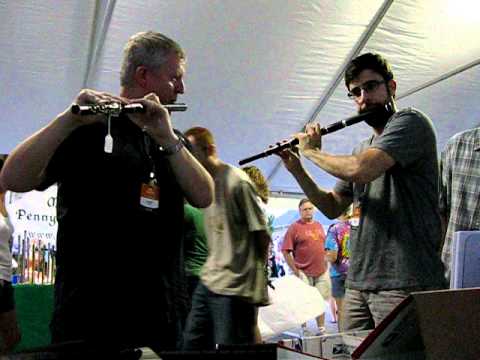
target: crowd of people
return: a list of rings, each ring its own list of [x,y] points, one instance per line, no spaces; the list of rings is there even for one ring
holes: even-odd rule
[[[214,349],[217,344],[252,344],[260,341],[257,320],[259,307],[269,305],[267,264],[271,235],[264,207],[269,195],[265,179],[254,170],[242,170],[220,160],[213,133],[199,125],[182,133],[174,128],[166,105],[174,103],[185,90],[186,54],[177,42],[157,32],[149,31],[133,35],[125,46],[120,78],[120,95],[84,89],[72,101],[78,105],[127,104],[138,103],[144,107],[144,113],[124,114],[107,135],[107,123],[103,114],[77,115],[68,108],[12,150],[0,175],[0,190],[20,192],[42,190],[55,183],[58,187],[57,270],[54,307],[51,325],[52,344],[82,343],[81,351],[119,353],[147,345],[156,351]],[[480,229],[478,210],[478,128],[455,136],[442,154],[440,173],[436,137],[432,121],[419,110],[407,108],[365,120],[372,129],[371,136],[353,149],[352,155],[334,155],[323,151],[319,123],[307,125],[305,131],[294,135],[299,141],[298,147],[286,149],[278,154],[307,197],[299,203],[300,220],[289,226],[281,250],[292,273],[316,288],[326,300],[332,298],[341,331],[372,329],[401,301],[413,291],[444,289],[448,282],[452,235],[457,230]],[[397,84],[388,62],[378,54],[367,53],[354,58],[345,69],[345,86],[359,113],[375,110],[395,103]],[[0,330],[7,352],[20,339],[8,271],[0,271]],[[332,191],[320,188],[301,162],[302,156],[338,180]],[[315,207],[330,218],[340,220],[326,231],[312,218]],[[85,238],[97,246],[87,260],[78,255]],[[2,243],[10,233],[7,221],[2,221]],[[318,334],[324,333],[324,315],[317,317]],[[108,282],[95,281],[99,268]],[[9,258],[0,253],[0,269]]]

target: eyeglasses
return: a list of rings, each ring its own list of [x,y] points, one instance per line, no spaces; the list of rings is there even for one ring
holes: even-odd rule
[[[363,90],[367,93],[369,93],[375,91],[378,87],[380,85],[386,82],[384,81],[374,80],[370,80],[359,86],[355,87],[348,92],[347,95],[350,99],[359,98],[361,95],[362,90]]]

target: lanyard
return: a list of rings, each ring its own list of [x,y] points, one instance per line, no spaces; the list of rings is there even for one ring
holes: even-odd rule
[[[155,162],[153,158],[151,150],[152,150],[151,143],[152,143],[151,139],[147,133],[143,132],[142,131],[143,139],[143,145],[144,151],[147,157],[147,160],[149,164],[149,181],[153,181],[155,183],[157,182],[156,177],[156,171]]]

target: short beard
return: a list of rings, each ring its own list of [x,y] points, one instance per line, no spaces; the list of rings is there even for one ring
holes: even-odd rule
[[[364,120],[368,125],[372,127],[377,129],[384,128],[390,118],[393,114],[393,112],[388,111],[387,106],[387,102],[383,105],[377,105],[363,109],[358,113],[360,114],[368,112],[373,112],[372,116],[371,116]]]

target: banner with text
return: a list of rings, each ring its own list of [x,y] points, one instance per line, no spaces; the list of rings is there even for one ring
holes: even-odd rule
[[[5,201],[8,213],[14,228],[13,243],[12,253],[17,254],[20,250],[23,244],[29,244],[36,243],[48,246],[56,246],[57,224],[56,208],[57,194],[57,187],[55,185],[43,191],[33,191],[25,193],[21,193],[7,192]]]

